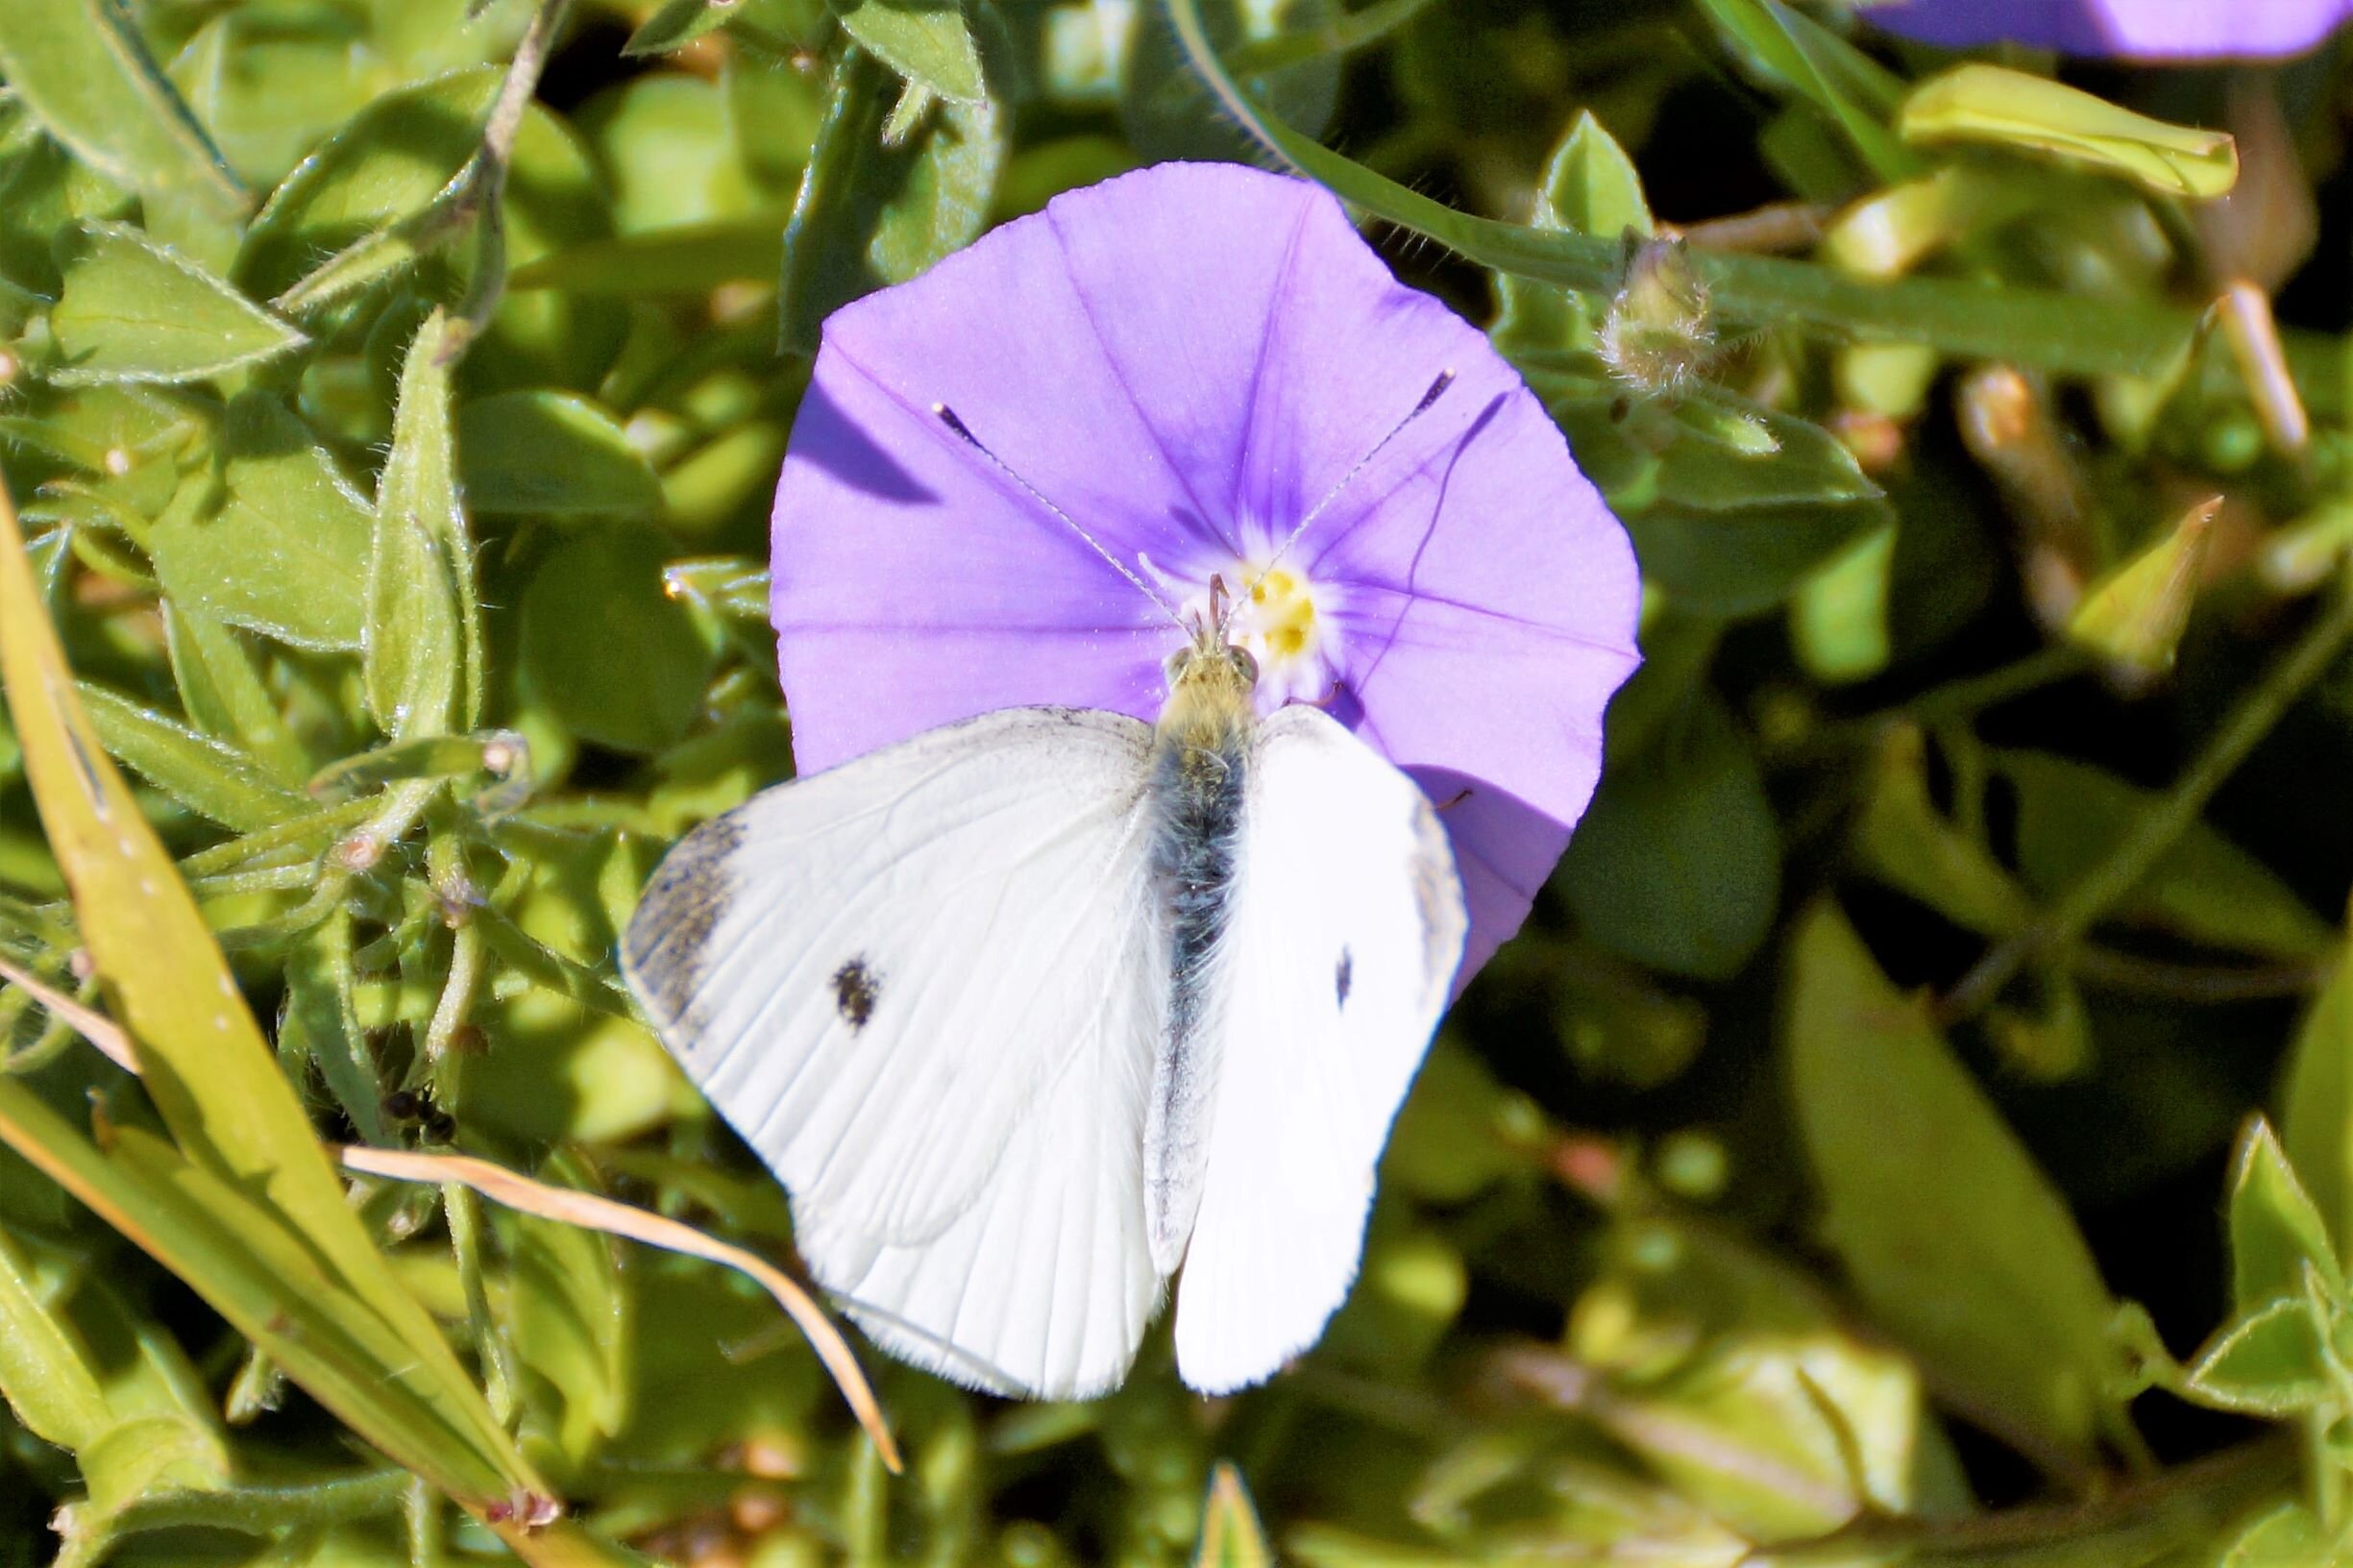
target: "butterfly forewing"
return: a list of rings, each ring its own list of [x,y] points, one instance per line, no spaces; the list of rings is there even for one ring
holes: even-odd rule
[[[623,943],[627,975],[674,1055],[793,1193],[799,1246],[821,1283],[851,1299],[891,1347],[963,1380],[1054,1394],[1123,1371],[1157,1286],[1137,1228],[1144,1093],[1165,992],[1141,798],[1150,728],[1117,714],[1016,708],[946,726],[763,796],[689,835],[650,886]]]
[[[1356,1276],[1381,1148],[1447,1002],[1467,923],[1451,850],[1431,803],[1414,783],[1318,709],[1291,705],[1264,723],[1259,738],[1230,919],[1217,977],[1221,1040],[1201,1197],[1178,1290],[1175,1338],[1181,1375],[1201,1391],[1221,1392],[1260,1381],[1316,1339]]]

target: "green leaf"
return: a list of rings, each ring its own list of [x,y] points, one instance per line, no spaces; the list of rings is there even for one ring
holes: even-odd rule
[[[1538,184],[1532,230],[1564,231],[1606,238],[1630,233],[1647,239],[1654,228],[1638,175],[1630,157],[1589,110],[1584,110],[1550,157]],[[1590,321],[1581,296],[1505,273],[1495,280],[1501,308],[1491,335],[1507,355],[1522,350],[1590,349]]]
[[[1800,917],[1792,939],[1785,1040],[1794,1103],[1824,1204],[1823,1231],[1875,1318],[1913,1348],[1935,1373],[1967,1395],[1966,1407],[2046,1451],[2083,1458],[2104,1418],[2115,1356],[2106,1335],[2114,1306],[2068,1207],[1951,1053],[1928,1017],[1924,998],[1901,994],[1888,982],[1834,904],[1823,900]]]
[[[882,145],[881,128],[895,97],[891,77],[863,50],[850,50],[837,63],[827,110],[785,231],[779,329],[786,349],[813,355],[821,323],[834,308],[877,287],[913,277],[980,233],[1006,153],[1007,134],[993,102],[944,103],[916,134],[894,148]]]
[[[36,1286],[29,1258],[12,1243],[7,1231],[0,1228],[0,1393],[27,1431],[50,1444],[77,1453],[92,1442],[112,1423],[112,1411],[75,1333],[52,1311]]]
[[[852,37],[901,75],[922,85],[941,97],[955,102],[981,102],[989,97],[978,53],[959,0],[829,0],[830,7]]]
[[[48,379],[66,385],[101,382],[183,382],[206,380],[278,355],[307,341],[301,332],[246,299],[228,283],[125,225],[87,222],[78,231],[49,322],[63,362]]]
[[[1653,480],[1652,499],[1625,516],[1645,574],[1694,610],[1728,616],[1748,613],[1780,601],[1807,576],[1866,531],[1886,525],[1893,517],[1879,490],[1862,472],[1848,448],[1820,427],[1794,416],[1715,396],[1714,405],[1739,413],[1764,439],[1750,450],[1721,441],[1679,436],[1662,454]]]
[[[2302,1299],[2308,1268],[2332,1299],[2343,1295],[2346,1281],[2319,1213],[2298,1180],[2267,1121],[2258,1115],[2243,1136],[2234,1164],[2228,1194],[2229,1232],[2233,1258],[2234,1302],[2243,1313],[2282,1297]]]
[[[2330,1393],[2330,1358],[2315,1320],[2313,1303],[2299,1294],[2242,1314],[2216,1335],[2189,1369],[2185,1388],[2195,1396],[2221,1408],[2274,1418],[2317,1407]]]
[[[242,833],[265,828],[308,813],[313,802],[277,780],[241,749],[207,736],[109,690],[84,683],[79,694],[108,752],[172,798],[199,814]]]
[[[161,604],[166,649],[183,708],[191,722],[206,734],[238,747],[282,783],[301,784],[309,772],[307,758],[265,685],[263,674],[233,629],[200,611],[166,599]]]
[[[2353,1249],[2353,968],[2341,943],[2328,980],[2312,1004],[2299,1028],[2284,1077],[2283,1140],[2287,1154],[2322,1217],[2341,1258]]]
[[[2239,175],[2236,144],[2228,133],[2176,126],[2144,116],[2081,89],[2039,76],[1985,63],[1969,63],[1917,86],[1903,104],[1898,127],[1905,141],[1916,144],[1958,142],[2048,155],[2100,172],[2121,175],[2159,194],[2204,200],[2229,193]]]
[[[2187,831],[2136,890],[2115,905],[2111,918],[2152,926],[2217,946],[2289,961],[2309,961],[2332,950],[2334,935],[2272,872],[2208,825],[2198,821]],[[2155,808],[2158,796],[2087,765],[2042,752],[2000,752],[1994,755],[1995,770],[2017,787],[2018,861],[2026,881],[2046,897],[2060,893],[2106,858],[2138,816]]]
[[[667,551],[659,539],[641,532],[601,527],[570,536],[543,561],[522,600],[521,656],[525,677],[534,695],[578,736],[617,749],[640,754],[657,751],[682,737],[699,710],[713,660],[686,606],[668,595],[663,578]],[[627,658],[614,658],[613,649],[628,649]]]
[[[339,910],[293,944],[286,966],[286,1001],[280,1044],[315,1062],[330,1091],[365,1142],[381,1147],[395,1144],[382,1109],[385,1086],[358,1023],[355,1010],[351,920],[347,911]]]
[[[554,1438],[563,1456],[574,1465],[584,1464],[622,1429],[629,1410],[634,1354],[629,1293],[610,1238],[592,1230],[501,1210],[510,1267],[508,1330],[523,1364],[548,1381],[561,1396],[562,1411]],[[541,1181],[584,1191],[599,1191],[592,1170],[577,1158],[558,1153],[538,1174]]]
[[[1703,7],[1737,52],[1758,72],[1782,84],[1836,125],[1880,182],[1896,183],[1917,172],[1921,161],[1887,129],[1886,118],[1896,110],[1901,81],[1852,45],[1777,0],[1700,0]]]
[[[659,515],[664,502],[660,479],[619,424],[599,405],[577,395],[551,391],[515,391],[471,401],[459,411],[456,427],[458,472],[467,503],[478,516],[526,514],[555,519],[641,519]]]
[[[446,317],[436,309],[413,338],[402,376],[391,453],[380,478],[367,599],[365,673],[369,709],[382,732],[400,741],[469,727],[479,705],[480,642],[473,591],[473,561],[455,486],[452,447],[449,367],[441,360],[451,329]]]
[[[682,73],[663,72],[638,77],[599,101],[587,125],[613,189],[615,224],[625,232],[656,232],[744,217],[762,202],[748,175],[743,151],[744,130],[736,123],[728,94],[719,84]],[[814,100],[811,84],[800,84]]]
[[[740,0],[667,0],[635,29],[621,49],[624,57],[638,58],[674,51],[721,27],[740,6]]]
[[[1711,979],[1728,978],[1746,964],[1769,934],[1778,906],[1780,846],[1778,830],[1756,763],[1720,701],[1703,689],[1654,743],[1632,757],[1614,757],[1559,869],[1559,885],[1585,936],[1612,952],[1665,971]]]
[[[1777,604],[1853,540],[1893,519],[1885,499],[1844,445],[1818,425],[1712,388],[1699,388],[1679,404],[1629,400],[1626,390],[1587,355],[1523,360],[1522,369],[1566,432],[1581,465],[1604,491],[1630,532],[1646,579],[1671,594],[1680,608],[1714,616],[1743,616]]]
[[[128,189],[154,196],[194,194],[226,215],[243,211],[245,194],[195,117],[153,61],[128,10],[113,0],[10,0],[0,14],[0,75],[48,132],[89,166]]]
[[[184,609],[305,648],[349,650],[362,646],[374,521],[369,508],[304,422],[273,395],[252,392],[233,402],[220,440],[221,467],[217,484],[207,475],[189,478],[152,530],[150,553],[164,594]]]

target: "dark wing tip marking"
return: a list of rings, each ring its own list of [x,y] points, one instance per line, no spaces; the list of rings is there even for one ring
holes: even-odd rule
[[[686,1018],[704,979],[711,934],[725,915],[735,892],[728,862],[744,841],[744,826],[731,813],[703,823],[675,845],[644,892],[621,943],[624,969],[640,1000],[665,1028]]]
[[[854,1034],[861,1031],[870,1018],[880,996],[881,978],[862,956],[850,958],[830,976],[839,1013]]]
[[[1344,1009],[1351,993],[1353,982],[1353,957],[1350,949],[1343,945],[1336,968],[1336,1005]]]

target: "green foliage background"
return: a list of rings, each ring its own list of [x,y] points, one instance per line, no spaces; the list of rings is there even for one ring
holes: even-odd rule
[[[0,1563],[440,1564],[513,1551],[536,1562],[1165,1561],[1514,1562],[2316,1565],[2347,1560],[2353,1014],[2339,921],[2352,871],[2347,257],[2344,49],[2244,71],[2076,71],[2017,52],[1971,72],[1778,0],[0,0],[0,461],[27,540],[0,572],[0,960],[123,1023],[146,1081],[108,1064],[20,984],[0,990]],[[1633,532],[1650,586],[1643,671],[1613,707],[1604,789],[1532,920],[1457,1008],[1397,1129],[1360,1284],[1321,1346],[1264,1389],[1209,1404],[1182,1391],[1156,1338],[1125,1390],[1087,1407],[1000,1405],[869,1359],[909,1467],[892,1477],[807,1348],[748,1280],[434,1187],[336,1177],[323,1143],[462,1150],[788,1257],[785,1203],[672,1068],[615,978],[614,935],[667,842],[790,771],[765,605],[765,512],[822,316],[1072,185],[1178,155],[1288,161],[1365,212],[1404,274],[1492,326]]]

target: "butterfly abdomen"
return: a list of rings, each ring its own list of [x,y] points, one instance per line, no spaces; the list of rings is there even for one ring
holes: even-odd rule
[[[1162,916],[1168,989],[1163,1037],[1158,1043],[1146,1132],[1146,1197],[1148,1227],[1156,1262],[1164,1274],[1179,1262],[1198,1200],[1215,1075],[1215,1020],[1208,1015],[1219,953],[1232,911],[1251,762],[1250,739],[1256,723],[1248,708],[1189,712],[1179,723],[1164,718],[1156,739],[1149,784],[1153,814],[1151,866]]]

